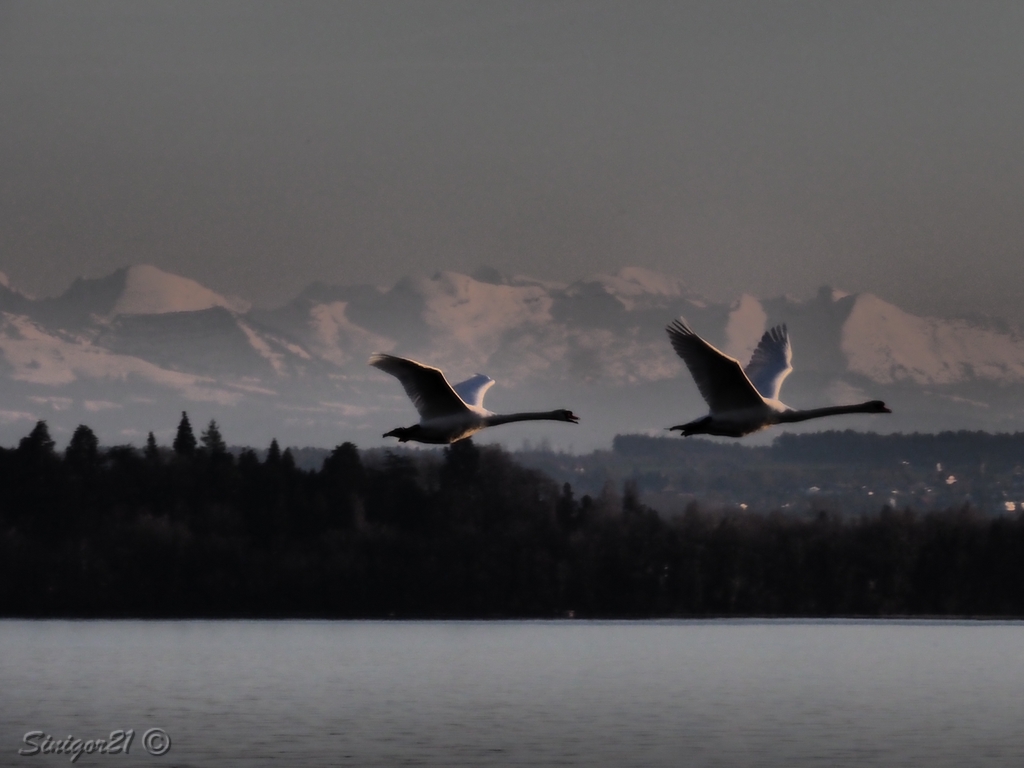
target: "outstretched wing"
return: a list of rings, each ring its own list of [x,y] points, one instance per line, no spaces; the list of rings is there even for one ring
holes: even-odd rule
[[[726,355],[694,333],[682,319],[677,319],[666,328],[674,349],[687,366],[712,414],[720,413],[763,405],[763,400],[743,371],[738,361]]]
[[[783,324],[770,329],[764,333],[745,370],[746,375],[761,395],[767,399],[778,399],[782,384],[792,370],[792,352],[787,327]]]
[[[483,408],[483,402],[487,390],[496,382],[488,376],[481,374],[477,374],[472,377],[456,384],[452,387],[458,396],[468,405]]]
[[[368,359],[368,364],[394,376],[399,380],[423,420],[465,412],[466,405],[445,378],[441,370],[412,360],[385,354],[375,354]]]

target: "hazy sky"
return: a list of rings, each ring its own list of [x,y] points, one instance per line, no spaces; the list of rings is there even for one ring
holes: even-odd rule
[[[99,276],[127,263],[151,263],[264,305],[283,303],[311,281],[388,283],[405,274],[473,270],[481,264],[550,279],[569,279],[626,265],[646,266],[682,277],[708,296],[810,294],[822,283],[871,292],[921,312],[989,312],[1024,321],[1024,2],[705,2],[157,3],[37,2],[0,2],[0,267],[18,286],[40,295],[60,293],[76,275]]]

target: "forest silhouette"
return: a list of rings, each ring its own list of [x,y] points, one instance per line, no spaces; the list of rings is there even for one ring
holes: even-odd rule
[[[13,449],[0,449],[0,615],[23,617],[179,617],[612,618],[740,616],[1024,616],[1024,517],[986,515],[968,506],[925,514],[886,506],[869,515],[843,516],[826,510],[807,515],[706,509],[693,502],[682,515],[664,517],[642,503],[635,483],[578,498],[571,487],[516,463],[504,450],[463,440],[440,452],[361,452],[350,442],[335,447],[317,471],[298,468],[291,452],[272,442],[262,459],[251,448],[232,454],[213,420],[197,439],[184,413],[171,449],[158,446],[151,432],[143,450],[128,445],[102,449],[91,428],[79,426],[61,454],[42,421]]]

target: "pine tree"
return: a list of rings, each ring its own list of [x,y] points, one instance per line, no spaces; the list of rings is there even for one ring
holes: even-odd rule
[[[154,434],[151,430],[148,434],[146,445],[144,451],[144,456],[146,460],[152,463],[159,462],[160,457],[158,448]]]
[[[442,478],[450,482],[453,481],[459,484],[468,484],[479,476],[481,458],[479,449],[471,439],[466,439],[451,444],[444,452],[444,465],[442,469]]]
[[[273,438],[269,447],[265,463],[271,465],[276,465],[280,463],[281,459],[281,452],[276,438]]]
[[[643,506],[640,501],[640,495],[638,486],[635,479],[630,478],[624,482],[622,500],[622,509],[624,514],[635,514],[643,511]]]
[[[186,457],[190,457],[194,455],[196,448],[197,442],[188,419],[187,413],[183,411],[181,419],[178,426],[177,433],[172,445],[173,449],[178,456]]]
[[[204,447],[212,455],[224,455],[227,451],[227,447],[225,442],[222,437],[217,424],[215,420],[211,419],[207,428],[201,435],[200,440]]]
[[[65,461],[69,464],[81,468],[96,466],[98,459],[98,440],[94,432],[87,425],[79,425],[74,432],[65,451]]]
[[[574,498],[573,490],[570,483],[564,482],[562,489],[562,493],[557,502],[556,507],[556,518],[565,531],[573,529],[578,521],[578,506]]]
[[[53,454],[55,446],[55,442],[51,437],[45,420],[40,420],[29,434],[20,440],[18,448],[20,453],[38,456],[49,456]]]
[[[324,460],[322,471],[324,477],[329,479],[332,486],[354,492],[361,492],[364,487],[364,471],[357,447],[352,442],[346,442],[334,448],[333,452]]]
[[[335,448],[325,460],[322,467],[321,476],[325,482],[328,501],[328,510],[324,519],[324,527],[348,527],[359,524],[361,516],[361,506],[356,499],[365,489],[365,473],[358,450],[352,442],[345,442]]]

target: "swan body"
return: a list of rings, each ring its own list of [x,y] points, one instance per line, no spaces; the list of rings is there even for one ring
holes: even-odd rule
[[[481,373],[454,385],[449,384],[441,370],[409,359],[385,354],[375,354],[369,358],[368,364],[396,377],[402,385],[421,417],[419,424],[408,427],[400,427],[385,433],[382,437],[396,437],[401,442],[414,441],[433,444],[449,444],[468,437],[485,428],[512,422],[534,420],[548,420],[578,423],[578,418],[569,410],[560,410],[499,415],[485,409],[483,403],[485,393],[495,382]]]
[[[668,428],[680,431],[683,436],[702,434],[731,437],[740,437],[777,424],[790,423],[828,416],[852,413],[892,413],[882,401],[874,400],[858,404],[803,410],[792,409],[778,399],[782,383],[792,370],[792,351],[786,326],[782,325],[770,329],[764,333],[746,369],[735,359],[723,353],[693,332],[682,319],[677,319],[666,328],[673,347],[688,368],[710,409],[710,414],[700,419]]]

